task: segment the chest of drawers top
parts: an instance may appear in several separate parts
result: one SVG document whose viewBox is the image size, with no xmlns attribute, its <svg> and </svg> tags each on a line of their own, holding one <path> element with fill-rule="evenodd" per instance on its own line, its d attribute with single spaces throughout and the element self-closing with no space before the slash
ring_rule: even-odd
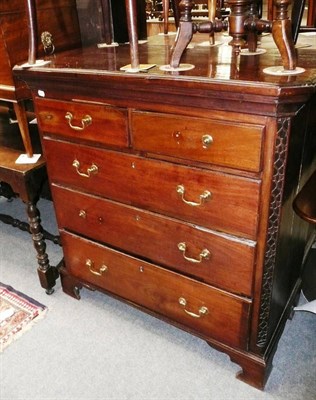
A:
<svg viewBox="0 0 316 400">
<path fill-rule="evenodd" d="M 44 66 L 25 69 L 16 66 L 13 71 L 21 78 L 26 79 L 29 86 L 38 89 L 48 98 L 71 100 L 93 99 L 97 102 L 116 104 L 126 107 L 136 107 L 143 110 L 150 104 L 152 111 L 157 110 L 172 111 L 176 107 L 182 107 L 186 116 L 194 115 L 203 109 L 203 116 L 209 116 L 216 110 L 225 110 L 239 114 L 243 112 L 252 115 L 278 115 L 296 112 L 299 106 L 315 92 L 316 63 L 315 59 L 316 45 L 302 46 L 297 49 L 300 68 L 306 68 L 304 73 L 292 76 L 274 76 L 265 74 L 262 69 L 281 63 L 278 51 L 272 44 L 271 36 L 262 38 L 262 47 L 267 46 L 270 50 L 257 57 L 241 56 L 235 61 L 225 38 L 222 46 L 209 48 L 198 45 L 206 36 L 198 35 L 193 40 L 194 49 L 185 53 L 183 63 L 195 65 L 192 70 L 181 72 L 165 72 L 159 68 L 168 62 L 168 55 L 170 51 L 170 38 L 162 36 L 149 37 L 147 42 L 139 46 L 141 63 L 153 66 L 145 72 L 135 73 L 124 72 L 120 69 L 130 63 L 130 50 L 128 45 L 121 45 L 117 48 L 98 48 L 94 46 L 66 51 L 46 58 L 50 63 Z M 63 90 L 57 88 L 62 86 Z"/>
</svg>

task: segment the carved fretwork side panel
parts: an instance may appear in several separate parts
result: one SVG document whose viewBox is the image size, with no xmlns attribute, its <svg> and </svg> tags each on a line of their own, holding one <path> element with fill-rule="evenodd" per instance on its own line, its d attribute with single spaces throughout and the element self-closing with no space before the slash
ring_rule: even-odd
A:
<svg viewBox="0 0 316 400">
<path fill-rule="evenodd" d="M 259 317 L 259 324 L 257 340 L 257 346 L 264 347 L 267 341 L 270 310 L 271 304 L 272 292 L 274 269 L 276 260 L 276 256 L 282 200 L 288 146 L 290 125 L 290 118 L 282 118 L 277 120 L 278 129 L 275 148 L 273 177 L 271 191 L 268 229 L 265 254 L 263 276 Z"/>
</svg>

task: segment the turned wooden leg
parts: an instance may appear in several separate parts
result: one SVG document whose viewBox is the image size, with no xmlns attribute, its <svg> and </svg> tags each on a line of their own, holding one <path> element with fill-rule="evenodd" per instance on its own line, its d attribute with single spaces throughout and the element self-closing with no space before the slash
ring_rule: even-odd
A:
<svg viewBox="0 0 316 400">
<path fill-rule="evenodd" d="M 32 157 L 33 156 L 33 152 L 30 135 L 28 125 L 28 124 L 24 102 L 25 101 L 20 101 L 16 103 L 12 103 L 14 104 L 14 109 L 17 119 L 20 131 L 25 149 L 26 153 L 28 157 Z"/>
<path fill-rule="evenodd" d="M 33 243 L 37 253 L 38 269 L 38 274 L 41 285 L 46 291 L 47 294 L 51 294 L 55 291 L 53 288 L 59 275 L 57 268 L 50 266 L 48 256 L 46 252 L 46 244 L 44 239 L 43 232 L 41 224 L 40 215 L 39 211 L 36 206 L 34 202 L 27 202 L 27 213 L 30 227 L 30 231 L 32 235 Z"/>
</svg>

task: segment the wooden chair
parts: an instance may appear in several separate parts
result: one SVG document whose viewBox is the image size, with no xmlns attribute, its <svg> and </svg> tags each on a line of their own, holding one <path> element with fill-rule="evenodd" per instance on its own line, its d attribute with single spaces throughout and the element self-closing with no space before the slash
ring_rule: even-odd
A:
<svg viewBox="0 0 316 400">
<path fill-rule="evenodd" d="M 294 200 L 293 204 L 293 208 L 297 215 L 305 221 L 311 224 L 316 228 L 316 170 L 309 179 L 302 189 L 298 194 Z M 307 262 L 304 267 L 302 279 L 302 289 L 305 296 L 309 301 L 316 300 L 316 265 L 315 260 L 311 262 L 311 261 L 307 259 Z M 315 259 L 315 252 L 313 256 Z"/>
<path fill-rule="evenodd" d="M 81 46 L 80 32 L 77 15 L 75 0 L 0 0 L 0 99 L 7 103 L 13 103 L 15 112 L 18 120 L 18 124 L 9 124 L 8 112 L 2 107 L 0 115 L 0 196 L 11 197 L 18 197 L 25 203 L 29 224 L 24 223 L 4 214 L 0 214 L 0 220 L 32 234 L 33 242 L 37 253 L 38 273 L 41 285 L 48 293 L 52 293 L 58 274 L 57 268 L 50 266 L 46 249 L 45 239 L 48 238 L 58 244 L 59 238 L 48 234 L 41 226 L 40 213 L 37 207 L 37 202 L 42 192 L 44 183 L 47 179 L 46 164 L 43 155 L 37 162 L 30 164 L 16 164 L 16 160 L 24 148 L 28 156 L 32 155 L 34 150 L 41 153 L 34 140 L 37 133 L 36 125 L 28 126 L 25 105 L 26 100 L 31 99 L 31 93 L 24 83 L 15 79 L 12 73 L 13 65 L 28 61 L 34 64 L 37 55 L 42 56 L 47 52 L 59 51 Z M 34 14 L 36 2 L 39 6 L 35 15 L 29 22 L 27 18 L 28 11 Z M 53 42 L 41 41 L 42 34 L 46 37 L 53 38 Z M 16 144 L 22 137 L 22 143 Z"/>
<path fill-rule="evenodd" d="M 11 0 L 9 1 L 0 1 L 0 99 L 13 104 L 14 109 L 22 138 L 26 154 L 31 157 L 33 152 L 26 114 L 25 105 L 25 101 L 31 97 L 30 92 L 24 83 L 15 79 L 12 74 L 12 69 L 14 65 L 27 60 L 29 47 L 28 38 L 28 25 L 26 15 L 26 5 L 30 0 Z M 54 51 L 65 50 L 65 49 L 79 46 L 81 42 L 80 36 L 80 32 L 76 10 L 76 4 L 75 0 L 68 0 L 67 2 L 59 0 L 37 0 L 38 4 L 37 18 L 38 24 L 37 35 L 36 40 L 37 48 L 35 49 L 39 56 L 44 56 L 46 48 L 41 40 L 42 33 L 48 32 L 52 35 L 53 41 Z"/>
</svg>

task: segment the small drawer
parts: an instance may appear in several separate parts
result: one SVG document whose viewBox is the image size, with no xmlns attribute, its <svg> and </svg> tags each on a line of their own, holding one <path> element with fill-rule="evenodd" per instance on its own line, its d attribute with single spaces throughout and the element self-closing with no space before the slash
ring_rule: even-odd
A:
<svg viewBox="0 0 316 400">
<path fill-rule="evenodd" d="M 81 234 L 92 239 L 106 244 L 180 272 L 229 291 L 251 297 L 252 291 L 253 270 L 256 245 L 254 241 L 239 240 L 235 237 L 225 235 L 157 214 L 111 201 L 101 198 L 52 185 L 52 191 L 59 228 L 64 228 Z"/>
<path fill-rule="evenodd" d="M 175 321 L 206 339 L 215 339 L 230 346 L 247 349 L 248 324 L 251 301 L 225 292 L 183 276 L 129 256 L 73 234 L 62 232 L 61 235 L 65 258 L 66 269 L 70 274 L 83 281 L 110 292 L 156 313 L 165 318 Z"/>
<path fill-rule="evenodd" d="M 49 99 L 36 98 L 35 102 L 38 121 L 40 128 L 44 135 L 50 133 L 56 136 L 83 140 L 89 142 L 93 142 L 116 147 L 126 147 L 129 145 L 128 134 L 127 110 L 108 106 L 82 103 L 57 101 Z"/>
<path fill-rule="evenodd" d="M 132 135 L 133 147 L 138 150 L 206 163 L 256 172 L 261 171 L 261 156 L 264 126 L 245 124 L 237 124 L 229 121 L 225 122 L 207 119 L 205 119 L 147 112 L 134 111 L 132 115 Z"/>
<path fill-rule="evenodd" d="M 45 137 L 43 142 L 51 181 L 73 187 L 142 208 L 161 213 L 213 229 L 252 239 L 256 238 L 258 221 L 258 209 L 261 184 L 258 180 L 197 168 L 193 168 L 132 155 L 52 140 Z M 58 153 L 59 162 L 55 161 Z"/>
</svg>

